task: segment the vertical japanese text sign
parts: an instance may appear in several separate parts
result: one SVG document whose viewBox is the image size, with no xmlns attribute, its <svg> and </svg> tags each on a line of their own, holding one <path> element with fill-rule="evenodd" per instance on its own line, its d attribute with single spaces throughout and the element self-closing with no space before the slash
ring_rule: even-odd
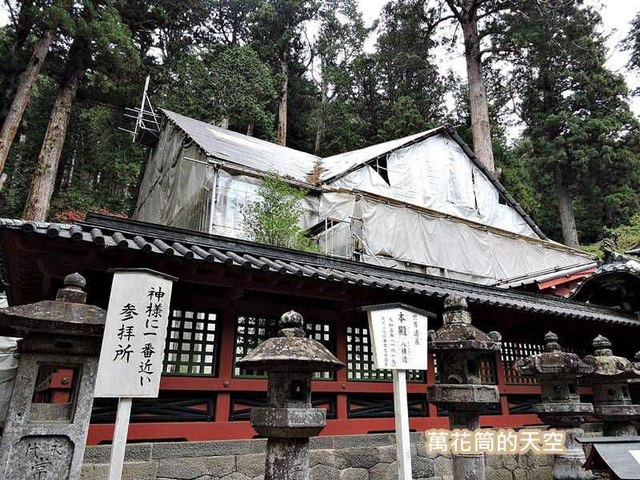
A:
<svg viewBox="0 0 640 480">
<path fill-rule="evenodd" d="M 428 366 L 427 344 L 428 338 L 428 318 L 435 316 L 431 313 L 400 304 L 390 304 L 367 307 L 374 359 L 374 368 L 379 369 L 406 370 L 427 370 Z"/>
<path fill-rule="evenodd" d="M 160 378 L 163 365 L 165 342 L 173 282 L 176 278 L 146 269 L 113 270 L 114 274 L 99 363 L 94 397 L 153 398 L 158 397 Z"/>
</svg>

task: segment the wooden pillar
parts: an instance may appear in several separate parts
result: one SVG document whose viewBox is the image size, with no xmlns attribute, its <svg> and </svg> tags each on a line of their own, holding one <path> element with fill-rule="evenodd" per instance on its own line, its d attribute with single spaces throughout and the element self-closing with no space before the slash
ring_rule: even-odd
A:
<svg viewBox="0 0 640 480">
<path fill-rule="evenodd" d="M 347 349 L 346 330 L 347 324 L 350 320 L 350 315 L 347 313 L 341 313 L 335 326 L 336 342 L 336 357 L 347 365 Z M 336 373 L 336 380 L 341 390 L 336 396 L 336 418 L 340 420 L 345 420 L 348 418 L 347 395 L 344 389 L 346 388 L 348 367 L 338 370 Z"/>
<path fill-rule="evenodd" d="M 234 307 L 230 304 L 226 304 L 221 312 L 220 333 L 220 342 L 218 376 L 223 381 L 223 387 L 227 387 L 231 385 L 233 378 L 234 345 L 236 325 L 236 312 Z M 218 391 L 216 403 L 215 422 L 229 422 L 231 413 L 231 395 L 229 391 Z"/>
<path fill-rule="evenodd" d="M 496 377 L 497 383 L 500 393 L 500 407 L 502 416 L 509 416 L 509 404 L 507 395 L 503 393 L 503 388 L 506 384 L 506 378 L 504 369 L 504 365 L 502 361 L 501 352 L 499 351 L 495 353 Z"/>
<path fill-rule="evenodd" d="M 428 368 L 426 374 L 427 380 L 427 384 L 431 385 L 435 384 L 435 372 L 434 357 L 432 353 L 428 353 L 429 358 L 428 359 Z M 428 413 L 430 418 L 437 418 L 437 407 L 433 404 L 429 402 L 428 405 Z"/>
</svg>

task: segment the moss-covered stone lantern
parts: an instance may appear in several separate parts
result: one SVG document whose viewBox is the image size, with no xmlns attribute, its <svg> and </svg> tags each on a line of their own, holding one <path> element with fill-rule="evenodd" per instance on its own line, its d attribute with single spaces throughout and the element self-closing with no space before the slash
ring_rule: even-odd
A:
<svg viewBox="0 0 640 480">
<path fill-rule="evenodd" d="M 499 351 L 501 336 L 496 332 L 486 334 L 471 324 L 471 316 L 465 299 L 456 295 L 449 295 L 444 303 L 443 326 L 436 332 L 431 332 L 428 347 L 436 356 L 438 375 L 438 383 L 427 388 L 429 402 L 447 409 L 449 413 L 450 425 L 451 429 L 479 429 L 479 414 L 489 406 L 499 402 L 499 392 L 497 386 L 481 384 L 480 371 L 480 356 Z M 472 480 L 480 480 L 485 478 L 484 454 L 453 455 L 454 477 Z"/>
<path fill-rule="evenodd" d="M 75 272 L 64 279 L 64 288 L 60 289 L 55 300 L 44 300 L 36 303 L 0 309 L 0 334 L 23 337 L 19 345 L 21 357 L 5 426 L 0 444 L 0 478 L 13 479 L 27 478 L 73 480 L 79 479 L 91 413 L 101 340 L 105 323 L 106 312 L 99 307 L 86 304 L 85 279 Z M 56 375 L 67 389 L 60 398 L 37 391 Z"/>
<path fill-rule="evenodd" d="M 633 436 L 637 435 L 636 427 L 630 422 L 640 418 L 640 405 L 632 404 L 629 388 L 629 380 L 640 379 L 640 372 L 631 361 L 625 358 L 613 355 L 611 342 L 604 336 L 599 335 L 593 340 L 594 354 L 585 356 L 583 361 L 594 368 L 593 373 L 587 377 L 592 387 L 594 412 L 596 417 L 600 418 L 603 422 L 603 436 Z"/>
<path fill-rule="evenodd" d="M 552 427 L 566 429 L 566 453 L 555 455 L 553 469 L 553 480 L 574 480 L 589 479 L 593 476 L 582 468 L 586 460 L 584 452 L 575 439 L 585 432 L 579 427 L 593 412 L 593 405 L 589 403 L 581 403 L 577 387 L 579 377 L 592 373 L 594 368 L 582 361 L 577 354 L 562 351 L 557 335 L 549 331 L 545 336 L 544 352 L 517 361 L 515 367 L 519 374 L 536 378 L 541 386 L 541 402 L 533 405 L 533 410 L 544 422 Z"/>
<path fill-rule="evenodd" d="M 309 476 L 309 437 L 319 434 L 326 424 L 326 410 L 311 407 L 311 379 L 314 372 L 335 371 L 345 366 L 336 357 L 317 341 L 305 337 L 303 316 L 296 312 L 290 311 L 281 316 L 279 336 L 267 339 L 236 363 L 241 367 L 266 372 L 268 377 L 268 407 L 254 408 L 251 413 L 251 425 L 259 434 L 268 438 L 265 465 L 265 480 L 307 480 Z"/>
</svg>

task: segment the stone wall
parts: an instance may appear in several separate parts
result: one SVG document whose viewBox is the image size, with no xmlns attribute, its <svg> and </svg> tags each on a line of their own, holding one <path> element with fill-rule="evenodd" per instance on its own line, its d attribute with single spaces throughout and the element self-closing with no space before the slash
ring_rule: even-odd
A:
<svg viewBox="0 0 640 480">
<path fill-rule="evenodd" d="M 127 447 L 123 480 L 261 480 L 263 475 L 266 439 L 253 440 L 194 442 L 179 442 L 132 444 Z M 395 435 L 390 434 L 312 437 L 310 460 L 312 480 L 392 480 L 397 478 Z M 551 478 L 551 457 L 535 455 L 505 456 L 487 456 L 487 480 L 542 480 Z M 429 455 L 425 451 L 424 434 L 414 433 L 411 438 L 413 480 L 453 480 L 450 457 Z M 107 479 L 110 446 L 95 446 L 86 448 L 82 473 L 83 480 L 98 480 Z"/>
</svg>

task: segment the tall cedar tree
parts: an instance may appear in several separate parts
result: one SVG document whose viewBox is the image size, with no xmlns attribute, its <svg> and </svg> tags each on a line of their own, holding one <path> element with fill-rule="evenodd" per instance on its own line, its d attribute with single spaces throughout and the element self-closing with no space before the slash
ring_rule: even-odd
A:
<svg viewBox="0 0 640 480">
<path fill-rule="evenodd" d="M 0 189 L 6 178 L 3 170 L 17 131 L 30 98 L 31 92 L 37 80 L 53 41 L 53 37 L 60 28 L 63 32 L 71 27 L 71 2 L 67 0 L 49 2 L 26 0 L 20 3 L 20 10 L 14 25 L 13 39 L 3 57 L 8 57 L 12 60 L 3 63 L 2 74 L 4 86 L 4 94 L 2 100 L 2 113 L 3 121 L 0 133 Z M 21 60 L 27 38 L 34 33 L 37 38 L 29 60 L 21 70 Z"/>
<path fill-rule="evenodd" d="M 422 0 L 399 0 L 384 6 L 380 21 L 376 57 L 378 64 L 377 70 L 382 86 L 385 117 L 381 128 L 378 133 L 379 139 L 385 141 L 416 133 L 442 123 L 444 116 L 443 100 L 446 87 L 445 83 L 440 77 L 433 53 L 436 44 L 433 33 L 434 23 L 424 16 L 424 6 Z"/>
<path fill-rule="evenodd" d="M 314 153 L 321 154 L 337 153 L 336 148 L 344 150 L 350 147 L 340 144 L 349 130 L 358 130 L 357 121 L 351 100 L 353 95 L 354 81 L 353 64 L 363 53 L 364 43 L 369 31 L 364 22 L 355 0 L 325 0 L 321 5 L 318 13 L 319 21 L 319 30 L 313 51 L 314 57 L 313 68 L 318 70 L 316 83 L 320 92 L 320 103 L 314 112 L 315 128 L 315 140 Z M 358 145 L 357 141 L 351 144 L 351 148 Z M 352 135 L 346 135 L 350 140 L 354 140 Z"/>
<path fill-rule="evenodd" d="M 448 20 L 454 20 L 459 26 L 463 37 L 464 51 L 467 73 L 468 93 L 474 151 L 481 162 L 491 171 L 495 171 L 491 134 L 491 129 L 486 85 L 483 73 L 483 55 L 492 50 L 483 49 L 482 41 L 492 33 L 491 25 L 496 14 L 508 8 L 512 2 L 501 0 L 437 0 L 433 2 L 427 1 L 426 17 L 430 23 L 435 24 Z M 448 7 L 449 15 L 445 14 L 444 4 Z"/>
<path fill-rule="evenodd" d="M 112 73 L 122 68 L 136 66 L 136 53 L 131 44 L 130 31 L 122 24 L 118 11 L 109 3 L 100 2 L 96 0 L 88 0 L 83 3 L 78 16 L 73 41 L 67 55 L 66 63 L 58 95 L 54 104 L 38 159 L 36 168 L 23 215 L 24 219 L 44 221 L 47 217 L 58 171 L 58 167 L 70 119 L 72 106 L 82 79 L 88 69 Z"/>
<path fill-rule="evenodd" d="M 595 240 L 605 226 L 613 226 L 628 221 L 639 204 L 639 158 L 637 153 L 638 125 L 628 106 L 626 85 L 622 77 L 609 71 L 604 65 L 606 58 L 604 39 L 599 33 L 601 22 L 600 16 L 592 9 L 581 5 L 579 1 L 537 2 L 522 1 L 520 7 L 505 16 L 503 34 L 495 39 L 510 55 L 514 70 L 513 80 L 522 96 L 521 115 L 526 125 L 524 135 L 532 170 L 540 192 L 554 193 L 559 215 L 564 243 L 573 247 L 578 246 L 580 236 L 589 241 Z M 547 198 L 546 207 L 551 207 Z"/>
<path fill-rule="evenodd" d="M 281 81 L 277 103 L 277 143 L 281 145 L 287 145 L 287 120 L 291 67 L 292 63 L 300 59 L 300 53 L 304 46 L 301 40 L 302 29 L 305 22 L 313 18 L 317 10 L 317 2 L 309 0 L 264 0 L 253 16 L 252 34 L 254 41 L 254 47 L 266 62 L 270 63 L 279 72 Z"/>
</svg>

